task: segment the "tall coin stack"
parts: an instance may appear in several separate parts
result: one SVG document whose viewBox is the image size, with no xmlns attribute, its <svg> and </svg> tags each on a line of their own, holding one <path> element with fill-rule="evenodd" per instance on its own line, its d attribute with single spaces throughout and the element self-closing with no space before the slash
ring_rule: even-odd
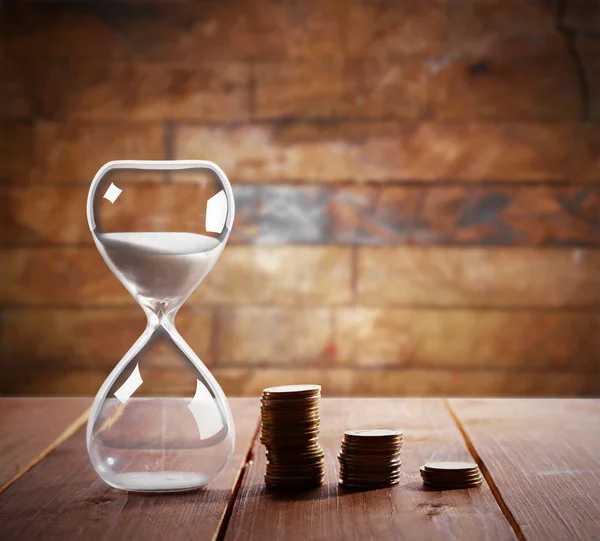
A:
<svg viewBox="0 0 600 541">
<path fill-rule="evenodd" d="M 347 487 L 380 487 L 394 485 L 399 482 L 401 461 L 400 455 L 403 439 L 403 434 L 400 430 L 388 429 L 367 429 L 363 430 L 350 430 L 345 432 L 338 459 L 340 464 L 340 482 Z"/>
<path fill-rule="evenodd" d="M 423 483 L 425 487 L 437 490 L 471 488 L 481 485 L 483 479 L 481 473 L 477 464 L 468 462 L 430 462 L 421 467 L 421 475 L 423 479 Z"/>
<path fill-rule="evenodd" d="M 262 419 L 261 440 L 267 450 L 267 460 L 265 482 L 268 487 L 289 489 L 314 487 L 321 484 L 324 476 L 324 453 L 318 443 L 320 421 L 319 412 L 319 404 L 321 388 L 319 385 L 291 385 L 267 388 L 263 392 L 261 400 L 261 415 Z"/>
</svg>

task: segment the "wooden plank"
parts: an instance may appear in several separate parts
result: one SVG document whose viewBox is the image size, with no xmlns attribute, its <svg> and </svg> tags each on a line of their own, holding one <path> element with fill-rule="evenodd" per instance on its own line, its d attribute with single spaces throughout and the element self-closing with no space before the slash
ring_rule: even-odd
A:
<svg viewBox="0 0 600 541">
<path fill-rule="evenodd" d="M 422 464 L 431 460 L 470 459 L 470 455 L 456 427 L 440 400 L 339 400 L 322 400 L 322 416 L 320 442 L 326 452 L 326 478 L 321 488 L 296 494 L 269 492 L 264 488 L 265 450 L 261 444 L 255 445 L 254 459 L 245 473 L 225 537 L 226 541 L 279 538 L 288 540 L 327 539 L 387 540 L 392 539 L 514 539 L 513 532 L 485 483 L 480 489 L 438 492 L 423 490 L 419 470 Z M 337 451 L 344 431 L 351 428 L 392 425 L 404 429 L 404 443 L 402 451 L 402 477 L 399 487 L 376 490 L 355 492 L 346 491 L 338 485 Z"/>
<path fill-rule="evenodd" d="M 600 276 L 597 271 L 600 266 L 600 250 L 572 249 L 485 248 L 481 247 L 463 248 L 407 247 L 358 247 L 357 276 L 357 299 L 362 304 L 380 307 L 385 305 L 456 307 L 591 307 L 600 307 Z"/>
<path fill-rule="evenodd" d="M 285 244 L 292 243 L 372 245 L 391 245 L 402 243 L 426 245 L 579 246 L 600 246 L 600 188 L 539 186 L 534 187 L 438 186 L 333 186 L 304 185 L 286 186 L 236 185 L 234 189 L 236 204 L 236 223 L 229 242 L 247 244 Z M 0 201 L 4 211 L 0 213 L 0 245 L 5 247 L 42 246 L 61 244 L 94 245 L 86 217 L 80 210 L 85 207 L 89 187 L 73 185 L 0 186 Z M 166 230 L 188 230 L 191 224 L 203 225 L 203 217 L 189 201 L 194 200 L 201 204 L 217 192 L 180 179 L 181 183 L 167 185 L 140 183 L 124 186 L 115 179 L 116 184 L 132 194 L 131 204 L 127 198 L 120 199 L 114 215 L 103 216 L 110 221 L 110 230 L 147 230 L 150 215 Z M 171 175 L 171 180 L 178 180 L 183 175 Z M 138 213 L 141 206 L 147 211 L 142 214 Z M 121 182 L 130 180 L 129 174 Z"/>
<path fill-rule="evenodd" d="M 256 431 L 259 412 L 257 399 L 232 399 L 231 404 L 236 425 L 236 443 L 233 458 L 226 470 L 216 481 L 203 490 L 174 495 L 150 495 L 130 493 L 110 488 L 99 478 L 91 466 L 85 446 L 85 430 L 81 430 L 61 445 L 36 467 L 0 495 L 0 529 L 5 539 L 27 539 L 42 537 L 47 540 L 78 539 L 84 540 L 105 539 L 213 539 L 217 534 L 228 508 L 231 504 L 238 477 L 245 464 L 248 450 Z"/>
<path fill-rule="evenodd" d="M 0 398 L 0 493 L 29 470 L 76 430 L 87 420 L 87 410 L 92 400 L 84 398 Z"/>
<path fill-rule="evenodd" d="M 556 541 L 580 539 L 597 539 L 600 525 L 600 400 L 450 400 L 449 402 L 473 447 L 488 471 L 501 497 L 527 540 Z"/>
<path fill-rule="evenodd" d="M 534 396 L 598 396 L 600 392 L 600 373 L 596 371 L 575 373 L 562 371 L 461 369 L 359 369 L 355 367 L 335 368 L 303 367 L 277 368 L 263 367 L 230 367 L 218 365 L 210 369 L 229 396 L 258 396 L 265 387 L 282 384 L 290 384 L 309 380 L 322 382 L 329 396 Z M 11 394 L 37 395 L 41 393 L 53 395 L 75 394 L 86 395 L 94 394 L 108 375 L 109 370 L 79 369 L 58 369 L 36 370 L 22 374 L 15 372 L 15 380 L 5 382 L 1 392 Z M 164 385 L 164 394 L 179 395 L 187 390 L 181 384 L 181 373 L 162 370 L 151 374 Z"/>
</svg>

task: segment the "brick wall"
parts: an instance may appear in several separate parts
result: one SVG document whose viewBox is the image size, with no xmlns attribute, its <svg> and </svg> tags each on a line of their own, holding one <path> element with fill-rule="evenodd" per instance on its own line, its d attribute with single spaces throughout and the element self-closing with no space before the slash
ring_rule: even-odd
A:
<svg viewBox="0 0 600 541">
<path fill-rule="evenodd" d="M 600 395 L 600 10 L 595 0 L 345 0 L 55 1 L 5 2 L 0 10 L 0 393 L 92 394 L 144 328 L 144 316 L 103 262 L 92 243 L 84 212 L 88 184 L 99 166 L 111 159 L 203 158 L 219 163 L 235 184 L 237 212 L 233 236 L 219 263 L 178 315 L 178 328 L 231 395 L 256 394 L 267 384 L 320 381 L 329 394 Z M 173 209 L 187 201 L 159 175 L 146 176 L 148 201 L 172 199 Z M 165 369 L 165 387 L 173 376 Z"/>
</svg>

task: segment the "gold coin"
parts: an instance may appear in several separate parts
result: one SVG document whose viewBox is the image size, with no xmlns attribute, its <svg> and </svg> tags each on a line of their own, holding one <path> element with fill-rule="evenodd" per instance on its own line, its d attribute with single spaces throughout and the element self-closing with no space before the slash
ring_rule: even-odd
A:
<svg viewBox="0 0 600 541">
<path fill-rule="evenodd" d="M 263 389 L 263 395 L 276 396 L 303 395 L 308 395 L 321 392 L 321 386 L 313 384 L 297 384 L 295 385 L 288 385 L 271 387 Z"/>
<path fill-rule="evenodd" d="M 464 471 L 462 472 L 474 471 L 478 471 L 478 466 L 476 463 L 468 462 L 428 462 L 423 467 L 426 471 L 437 472 L 445 472 L 450 471 L 455 472 Z"/>
<path fill-rule="evenodd" d="M 385 441 L 392 440 L 394 441 L 403 437 L 403 432 L 395 429 L 388 429 L 377 428 L 373 429 L 369 429 L 349 430 L 344 433 L 345 438 L 352 440 L 375 439 Z"/>
</svg>

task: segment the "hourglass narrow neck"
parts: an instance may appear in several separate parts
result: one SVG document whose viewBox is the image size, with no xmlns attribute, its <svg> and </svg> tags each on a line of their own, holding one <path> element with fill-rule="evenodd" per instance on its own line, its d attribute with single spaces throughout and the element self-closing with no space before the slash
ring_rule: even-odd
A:
<svg viewBox="0 0 600 541">
<path fill-rule="evenodd" d="M 166 311 L 159 309 L 155 311 L 146 306 L 142 306 L 147 317 L 147 325 L 146 330 L 153 330 L 161 326 L 169 328 L 174 327 L 174 319 L 179 307 Z"/>
</svg>

